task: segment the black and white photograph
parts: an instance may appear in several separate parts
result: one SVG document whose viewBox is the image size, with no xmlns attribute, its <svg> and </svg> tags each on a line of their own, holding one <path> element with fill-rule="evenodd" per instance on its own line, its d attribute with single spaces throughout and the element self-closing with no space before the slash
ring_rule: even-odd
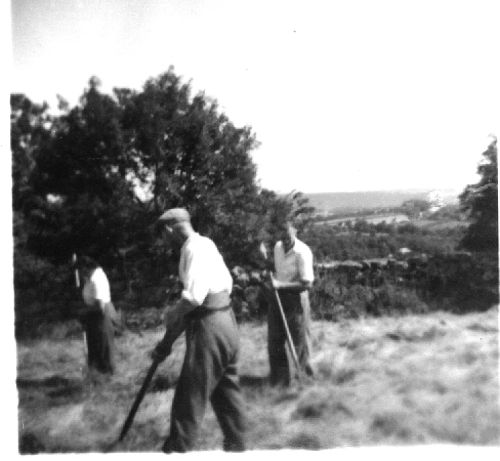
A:
<svg viewBox="0 0 500 461">
<path fill-rule="evenodd" d="M 430 457 L 432 448 L 456 451 L 480 448 L 485 457 L 500 451 L 498 203 L 497 138 L 500 134 L 500 5 L 497 1 L 308 0 L 11 0 L 6 9 L 9 112 L 2 197 L 7 197 L 6 255 L 4 340 L 12 339 L 2 381 L 10 388 L 9 438 L 17 455 L 86 454 L 222 454 L 232 456 L 338 456 L 379 448 L 402 449 L 393 459 Z"/>
</svg>

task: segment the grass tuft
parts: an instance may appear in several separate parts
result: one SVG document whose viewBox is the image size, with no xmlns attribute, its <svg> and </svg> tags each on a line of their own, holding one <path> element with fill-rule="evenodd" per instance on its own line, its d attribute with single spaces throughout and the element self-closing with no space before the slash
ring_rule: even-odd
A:
<svg viewBox="0 0 500 461">
<path fill-rule="evenodd" d="M 318 450 L 322 448 L 320 439 L 316 435 L 308 433 L 300 433 L 289 439 L 288 444 L 289 447 L 299 449 L 314 450 Z"/>
<path fill-rule="evenodd" d="M 248 420 L 248 446 L 252 449 L 296 448 L 311 450 L 341 446 L 448 443 L 487 445 L 500 445 L 500 427 L 498 357 L 498 310 L 494 308 L 486 312 L 459 316 L 441 312 L 403 317 L 364 318 L 336 323 L 320 321 L 312 323 L 314 380 L 295 384 L 287 389 L 269 386 L 268 375 L 266 324 L 260 323 L 245 323 L 240 326 L 241 348 L 240 373 Z M 162 336 L 161 328 L 142 331 L 142 336 L 127 331 L 117 339 L 117 371 L 112 377 L 94 383 L 87 377 L 83 344 L 80 337 L 30 340 L 18 342 L 19 448 L 21 453 L 117 452 L 146 452 L 159 450 L 168 432 L 173 389 L 180 373 L 185 346 L 182 339 L 176 342 L 171 355 L 159 367 L 124 441 L 116 444 L 122 425 L 150 365 L 149 353 Z M 208 408 L 197 445 L 200 450 L 221 449 L 222 434 L 213 411 Z"/>
<path fill-rule="evenodd" d="M 406 424 L 407 419 L 407 415 L 400 413 L 389 413 L 376 414 L 372 420 L 370 430 L 374 432 L 377 437 L 387 438 L 391 436 L 395 436 L 401 439 L 408 439 L 410 435 L 410 431 Z"/>
<path fill-rule="evenodd" d="M 19 452 L 22 454 L 34 454 L 43 453 L 45 450 L 45 446 L 40 441 L 32 432 L 26 432 L 21 435 L 19 442 Z"/>
</svg>

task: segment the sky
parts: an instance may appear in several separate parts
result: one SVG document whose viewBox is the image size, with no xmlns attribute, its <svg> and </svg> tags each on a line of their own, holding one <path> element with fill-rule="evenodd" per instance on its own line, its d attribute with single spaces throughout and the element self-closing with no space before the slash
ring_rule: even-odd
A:
<svg viewBox="0 0 500 461">
<path fill-rule="evenodd" d="M 15 0 L 11 3 L 12 61 L 11 92 L 22 92 L 36 102 L 47 101 L 55 110 L 57 93 L 74 105 L 93 74 L 102 81 L 102 90 L 109 93 L 114 86 L 140 89 L 146 80 L 167 70 L 169 66 L 197 91 L 216 99 L 222 111 L 238 126 L 250 125 L 261 145 L 252 153 L 261 186 L 278 191 L 331 192 L 408 189 L 461 189 L 477 180 L 476 168 L 492 136 L 500 134 L 500 69 L 498 58 L 500 4 L 496 1 L 429 1 L 347 0 L 343 1 L 173 0 Z"/>
</svg>

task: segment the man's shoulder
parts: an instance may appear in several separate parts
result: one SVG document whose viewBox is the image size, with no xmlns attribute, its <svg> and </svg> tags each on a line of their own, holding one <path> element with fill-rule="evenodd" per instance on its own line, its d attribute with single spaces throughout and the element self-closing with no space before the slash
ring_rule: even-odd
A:
<svg viewBox="0 0 500 461">
<path fill-rule="evenodd" d="M 216 247 L 216 245 L 215 243 L 210 237 L 199 234 L 198 233 L 199 242 L 203 243 L 202 244 Z"/>
<path fill-rule="evenodd" d="M 306 254 L 311 254 L 312 256 L 312 252 L 309 246 L 298 238 L 295 238 L 295 246 L 294 248 L 297 253 Z"/>
<path fill-rule="evenodd" d="M 209 247 L 217 249 L 217 247 L 213 240 L 209 237 L 196 233 L 191 237 L 189 241 L 186 250 L 191 251 L 195 248 L 209 248 Z"/>
<path fill-rule="evenodd" d="M 96 267 L 98 268 L 95 268 L 90 277 L 91 280 L 97 280 L 97 279 L 105 277 L 105 274 L 102 268 L 100 267 Z"/>
<path fill-rule="evenodd" d="M 90 279 L 91 282 L 100 284 L 103 283 L 108 283 L 108 279 L 105 272 L 104 271 L 101 267 L 97 267 L 94 271 L 91 276 Z"/>
</svg>

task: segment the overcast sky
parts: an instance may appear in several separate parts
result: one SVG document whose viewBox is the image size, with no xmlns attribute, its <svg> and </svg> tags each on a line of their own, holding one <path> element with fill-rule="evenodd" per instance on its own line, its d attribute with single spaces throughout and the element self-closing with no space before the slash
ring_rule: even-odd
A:
<svg viewBox="0 0 500 461">
<path fill-rule="evenodd" d="M 477 179 L 475 171 L 492 134 L 500 134 L 499 1 L 420 1 L 350 0 L 341 1 L 173 0 L 18 0 L 12 1 L 13 72 L 10 91 L 23 92 L 36 102 L 46 101 L 55 108 L 57 93 L 75 104 L 92 74 L 100 78 L 107 93 L 116 85 L 139 89 L 147 78 L 160 74 L 173 64 L 175 72 L 214 99 L 236 125 L 251 125 L 261 145 L 253 154 L 261 185 L 284 193 L 293 189 L 309 192 L 404 189 L 413 188 L 461 188 Z"/>
</svg>

